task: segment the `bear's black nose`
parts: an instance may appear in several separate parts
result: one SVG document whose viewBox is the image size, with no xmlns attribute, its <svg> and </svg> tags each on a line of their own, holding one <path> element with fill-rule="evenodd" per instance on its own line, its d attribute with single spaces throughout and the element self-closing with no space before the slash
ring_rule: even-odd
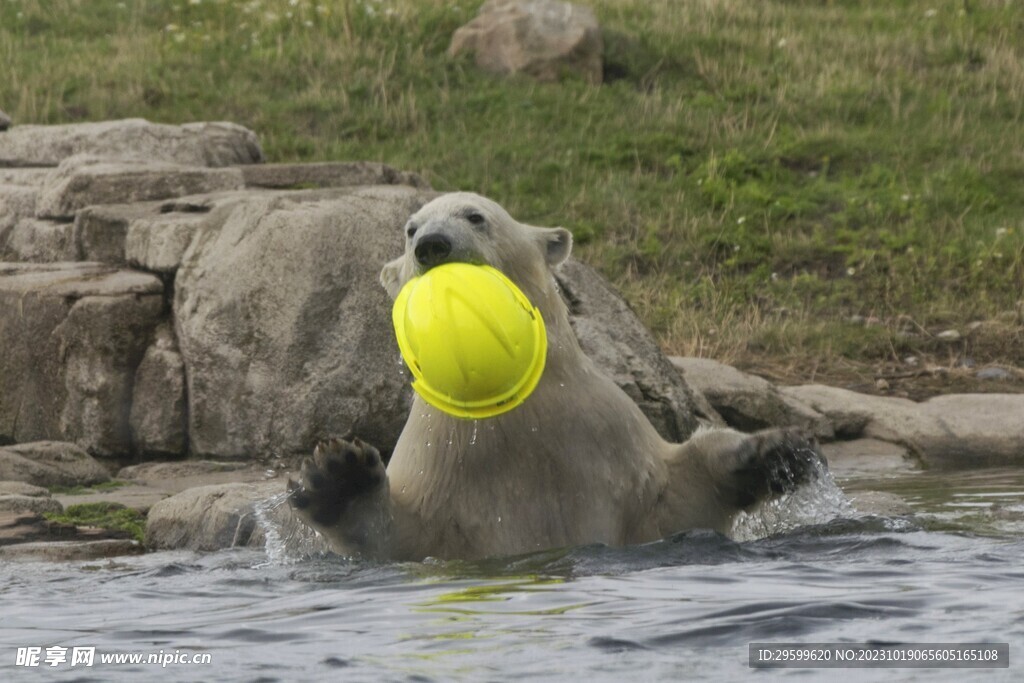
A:
<svg viewBox="0 0 1024 683">
<path fill-rule="evenodd" d="M 427 235 L 421 238 L 417 244 L 414 251 L 417 262 L 424 267 L 431 267 L 441 264 L 451 254 L 452 246 L 450 239 L 442 234 L 435 233 Z"/>
</svg>

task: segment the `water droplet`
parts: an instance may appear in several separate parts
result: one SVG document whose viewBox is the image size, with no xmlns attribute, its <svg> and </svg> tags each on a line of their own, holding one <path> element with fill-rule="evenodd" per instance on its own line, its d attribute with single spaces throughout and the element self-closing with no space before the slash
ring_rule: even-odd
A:
<svg viewBox="0 0 1024 683">
<path fill-rule="evenodd" d="M 500 523 L 501 523 L 502 519 L 502 517 L 500 516 L 497 517 L 497 522 Z"/>
</svg>

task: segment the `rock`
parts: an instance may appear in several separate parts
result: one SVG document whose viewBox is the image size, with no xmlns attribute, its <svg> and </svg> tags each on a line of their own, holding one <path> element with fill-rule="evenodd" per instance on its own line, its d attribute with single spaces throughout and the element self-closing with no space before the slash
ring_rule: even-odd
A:
<svg viewBox="0 0 1024 683">
<path fill-rule="evenodd" d="M 0 440 L 19 442 L 53 439 L 73 441 L 95 455 L 123 455 L 131 452 L 129 412 L 136 369 L 149 343 L 152 332 L 163 315 L 163 286 L 155 276 L 92 263 L 62 264 L 0 264 L 0 368 Z"/>
<path fill-rule="evenodd" d="M 147 270 L 164 273 L 173 273 L 179 267 L 183 256 L 195 235 L 207 219 L 203 214 L 170 213 L 151 218 L 142 218 L 130 222 L 125 239 L 125 258 L 130 265 Z"/>
<path fill-rule="evenodd" d="M 851 441 L 839 441 L 822 444 L 820 447 L 828 462 L 830 471 L 838 479 L 846 479 L 856 477 L 876 477 L 913 472 L 919 469 L 906 447 L 897 444 L 870 438 L 864 438 Z"/>
<path fill-rule="evenodd" d="M 998 367 L 987 367 L 977 371 L 976 378 L 980 380 L 993 381 L 1012 381 L 1017 379 L 1016 375 L 1004 368 Z"/>
<path fill-rule="evenodd" d="M 217 483 L 250 483 L 266 479 L 266 468 L 249 463 L 236 461 L 185 460 L 166 462 L 149 462 L 124 467 L 117 474 L 118 478 L 157 485 L 176 493 L 190 488 Z"/>
<path fill-rule="evenodd" d="M 153 342 L 147 350 L 135 373 L 132 401 L 129 419 L 136 453 L 146 456 L 159 455 L 184 455 L 187 447 L 185 410 L 186 406 L 184 363 L 169 325 L 161 325 L 156 331 Z"/>
<path fill-rule="evenodd" d="M 0 480 L 10 480 L 19 481 L 41 487 L 63 487 L 86 486 L 108 481 L 110 477 L 108 471 L 82 449 L 70 443 L 46 441 L 0 446 Z"/>
<path fill-rule="evenodd" d="M 386 451 L 395 445 L 411 401 L 407 378 L 403 377 L 390 322 L 390 302 L 378 281 L 380 267 L 404 248 L 400 227 L 426 197 L 412 188 L 396 186 L 364 189 L 331 200 L 313 196 L 251 197 L 231 208 L 220 229 L 203 229 L 190 247 L 177 274 L 174 306 L 177 336 L 188 379 L 189 436 L 193 455 L 241 459 L 270 454 L 309 453 L 320 437 L 354 431 Z"/>
<path fill-rule="evenodd" d="M 671 357 L 670 361 L 691 388 L 701 393 L 729 426 L 742 431 L 750 432 L 771 427 L 798 427 L 821 439 L 831 439 L 835 436 L 831 423 L 827 418 L 798 400 L 780 393 L 772 384 L 762 378 L 744 373 L 732 367 L 709 359 L 697 358 Z"/>
<path fill-rule="evenodd" d="M 140 119 L 121 120 L 49 126 L 21 125 L 0 136 L 0 166 L 56 166 L 69 157 L 82 154 L 119 158 L 132 158 L 194 166 L 219 167 L 262 162 L 263 156 L 257 137 L 252 131 L 232 123 L 192 123 L 179 126 L 156 124 Z"/>
<path fill-rule="evenodd" d="M 782 392 L 801 400 L 833 420 L 838 434 L 840 424 L 849 424 L 852 420 L 863 425 L 860 433 L 864 436 L 905 445 L 927 465 L 942 468 L 987 467 L 1022 464 L 1024 458 L 1024 394 L 968 394 L 940 396 L 919 404 L 906 399 L 869 396 L 831 387 L 809 385 L 781 388 Z"/>
<path fill-rule="evenodd" d="M 15 184 L 0 184 L 0 250 L 4 249 L 8 239 L 8 235 L 11 229 L 24 219 L 34 217 L 40 188 L 35 186 Z"/>
<path fill-rule="evenodd" d="M 75 239 L 80 248 L 82 260 L 121 265 L 125 263 L 125 243 L 130 224 L 136 219 L 159 215 L 159 202 L 101 205 L 93 205 L 82 209 L 76 213 L 74 221 Z"/>
<path fill-rule="evenodd" d="M 0 110 L 0 131 L 6 131 L 12 126 L 12 121 L 10 117 L 2 110 Z"/>
<path fill-rule="evenodd" d="M 577 74 L 590 83 L 599 84 L 602 80 L 602 63 L 603 43 L 600 29 L 595 16 L 589 8 L 555 0 L 490 0 L 481 7 L 478 16 L 455 32 L 448 52 L 452 57 L 465 52 L 473 53 L 477 67 L 499 74 L 525 73 L 541 81 L 556 81 L 566 73 Z"/>
<path fill-rule="evenodd" d="M 928 464 L 943 468 L 1017 466 L 1024 464 L 1024 394 L 958 394 L 934 397 L 920 405 L 923 415 L 942 424 L 942 432 L 923 434 L 920 447 L 925 454 Z"/>
<path fill-rule="evenodd" d="M 240 167 L 246 187 L 287 190 L 298 189 L 382 185 L 404 185 L 429 190 L 429 185 L 417 174 L 402 172 L 384 164 L 372 162 L 322 162 L 320 163 L 284 164 L 260 164 Z"/>
<path fill-rule="evenodd" d="M 147 518 L 146 542 L 151 548 L 168 549 L 213 550 L 255 544 L 254 533 L 257 528 L 255 505 L 282 491 L 282 483 L 276 481 L 269 484 L 258 485 L 241 483 L 213 485 L 192 488 L 159 502 L 152 507 Z"/>
<path fill-rule="evenodd" d="M 26 217 L 18 221 L 6 234 L 6 239 L 0 240 L 0 261 L 50 262 L 71 261 L 78 260 L 79 255 L 74 236 L 74 226 L 70 224 Z"/>
<path fill-rule="evenodd" d="M 0 480 L 0 495 L 15 495 L 39 497 L 48 497 L 52 494 L 45 488 L 29 484 L 21 481 L 13 480 L 8 480 L 4 481 Z"/>
<path fill-rule="evenodd" d="M 44 218 L 69 219 L 74 217 L 77 211 L 91 205 L 117 203 L 124 204 L 236 189 L 240 189 L 244 184 L 241 171 L 236 168 L 209 168 L 141 160 L 121 160 L 81 155 L 67 158 L 55 170 L 37 200 L 36 215 Z"/>
<path fill-rule="evenodd" d="M 721 422 L 714 410 L 703 401 L 703 396 L 692 390 L 665 358 L 653 337 L 625 302 L 598 273 L 576 260 L 570 259 L 556 272 L 556 279 L 570 311 L 570 322 L 584 352 L 635 401 L 662 436 L 671 441 L 682 442 L 698 427 L 698 416 L 713 422 Z"/>
<path fill-rule="evenodd" d="M 42 541 L 23 543 L 14 545 L 0 546 L 0 560 L 9 561 L 32 561 L 65 562 L 93 561 L 112 557 L 144 553 L 145 549 L 138 541 L 123 539 L 102 539 L 89 541 Z"/>
<path fill-rule="evenodd" d="M 58 501 L 48 497 L 33 496 L 10 494 L 0 495 L 0 512 L 29 512 L 39 514 L 50 512 L 59 513 L 63 511 L 63 506 Z"/>
<path fill-rule="evenodd" d="M 0 166 L 0 185 L 9 185 L 25 187 L 40 187 L 44 185 L 49 178 L 52 172 L 52 168 L 7 168 Z"/>
</svg>

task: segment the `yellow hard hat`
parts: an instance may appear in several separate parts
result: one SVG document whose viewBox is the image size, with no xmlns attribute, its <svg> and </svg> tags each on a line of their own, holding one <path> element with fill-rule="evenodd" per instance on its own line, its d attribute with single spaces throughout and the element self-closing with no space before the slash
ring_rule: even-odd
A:
<svg viewBox="0 0 1024 683">
<path fill-rule="evenodd" d="M 449 262 L 433 268 L 406 283 L 395 300 L 392 316 L 400 352 L 414 376 L 413 388 L 429 404 L 454 416 L 465 418 L 484 418 L 499 415 L 520 405 L 536 387 L 544 369 L 547 343 L 544 323 L 540 313 L 512 281 L 494 267 Z"/>
</svg>

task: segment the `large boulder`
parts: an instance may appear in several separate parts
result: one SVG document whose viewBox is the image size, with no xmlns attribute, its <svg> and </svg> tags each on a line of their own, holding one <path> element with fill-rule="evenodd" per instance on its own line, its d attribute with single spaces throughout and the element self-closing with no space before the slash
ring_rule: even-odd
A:
<svg viewBox="0 0 1024 683">
<path fill-rule="evenodd" d="M 187 373 L 189 434 L 193 455 L 241 458 L 267 454 L 309 452 L 320 437 L 352 431 L 388 450 L 396 441 L 411 401 L 390 328 L 389 302 L 377 279 L 382 265 L 402 250 L 401 226 L 426 198 L 414 188 L 397 186 L 362 189 L 337 198 L 256 196 L 233 206 L 221 226 L 203 228 L 185 255 L 177 275 L 174 308 L 178 340 Z"/>
<path fill-rule="evenodd" d="M 453 56 L 466 52 L 472 53 L 478 66 L 485 70 L 501 74 L 524 73 L 543 81 L 556 81 L 567 73 L 577 74 L 589 82 L 597 84 L 602 81 L 602 61 L 603 43 L 600 28 L 592 9 L 556 0 L 490 0 L 481 7 L 478 16 L 455 32 L 448 53 Z"/>
<path fill-rule="evenodd" d="M 662 353 L 655 339 L 626 303 L 596 271 L 577 261 L 571 260 L 562 265 L 555 277 L 570 312 L 570 322 L 584 352 L 592 359 L 635 401 L 662 436 L 670 441 L 682 442 L 697 428 L 699 418 L 716 425 L 722 421 L 700 394 L 691 390 Z"/>
<path fill-rule="evenodd" d="M 849 438 L 861 436 L 905 445 L 927 465 L 944 468 L 986 467 L 1024 464 L 1024 394 L 963 394 L 936 397 L 920 403 L 898 398 L 869 396 L 838 388 L 819 385 L 808 385 L 796 387 L 783 387 L 780 391 L 801 401 L 831 419 L 837 432 Z"/>
<path fill-rule="evenodd" d="M 53 439 L 76 442 L 92 454 L 123 455 L 131 453 L 129 412 L 136 369 L 144 354 L 155 327 L 164 314 L 163 284 L 152 275 L 91 263 L 60 263 L 56 264 L 0 264 L 0 392 L 0 441 L 20 442 Z"/>
<path fill-rule="evenodd" d="M 749 432 L 770 427 L 798 427 L 818 438 L 829 439 L 834 438 L 834 431 L 830 421 L 824 416 L 798 401 L 781 393 L 765 379 L 745 373 L 737 369 L 710 359 L 675 356 L 669 359 L 674 367 L 681 372 L 686 383 L 694 390 L 701 393 L 730 427 Z"/>
<path fill-rule="evenodd" d="M 233 547 L 263 544 L 263 535 L 259 533 L 256 506 L 282 490 L 282 483 L 276 481 L 262 484 L 237 483 L 219 484 L 191 488 L 154 504 L 148 513 L 146 527 L 146 545 L 152 548 L 164 549 L 216 550 Z"/>
<path fill-rule="evenodd" d="M 221 122 L 197 122 L 178 126 L 152 123 L 142 119 L 121 120 L 57 125 L 21 125 L 13 128 L 0 137 L 0 166 L 55 166 L 68 157 L 84 154 L 123 158 L 132 158 L 194 166 L 217 167 L 262 162 L 263 156 L 258 139 L 253 132 L 237 124 Z"/>
</svg>

